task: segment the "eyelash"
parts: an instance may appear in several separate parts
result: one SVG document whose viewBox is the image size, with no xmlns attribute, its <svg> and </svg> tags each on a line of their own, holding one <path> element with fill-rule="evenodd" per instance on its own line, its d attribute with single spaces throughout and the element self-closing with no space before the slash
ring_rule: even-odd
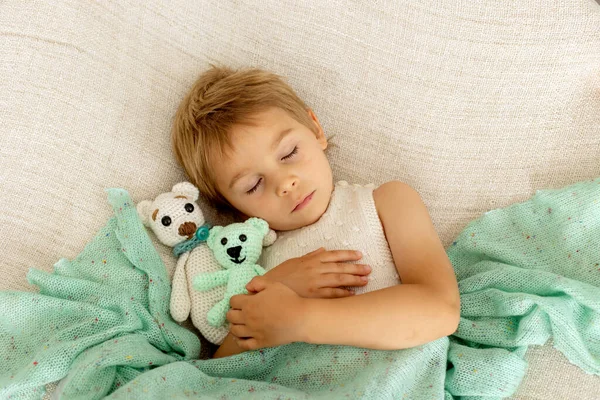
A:
<svg viewBox="0 0 600 400">
<path fill-rule="evenodd" d="M 262 178 L 260 178 L 256 185 L 251 189 L 246 192 L 247 194 L 251 194 L 255 192 L 258 188 L 262 180 Z"/>
<path fill-rule="evenodd" d="M 298 147 L 296 146 L 295 146 L 291 153 L 290 153 L 282 158 L 282 160 L 288 159 L 294 156 L 298 151 Z"/>
<path fill-rule="evenodd" d="M 285 160 L 293 157 L 298 152 L 298 148 L 296 145 L 293 150 L 287 155 L 283 157 L 282 156 L 282 160 Z M 256 185 L 245 193 L 250 194 L 251 194 L 255 192 L 257 190 L 261 183 L 263 178 L 260 178 Z"/>
</svg>

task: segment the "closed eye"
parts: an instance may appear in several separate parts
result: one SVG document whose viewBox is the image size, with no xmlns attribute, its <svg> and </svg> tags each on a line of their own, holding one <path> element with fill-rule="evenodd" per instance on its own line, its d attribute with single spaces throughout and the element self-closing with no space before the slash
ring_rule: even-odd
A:
<svg viewBox="0 0 600 400">
<path fill-rule="evenodd" d="M 298 152 L 298 148 L 296 145 L 293 150 L 287 155 L 282 158 L 282 160 L 285 160 L 290 158 L 294 156 Z"/>
<path fill-rule="evenodd" d="M 255 186 L 246 192 L 247 194 L 251 194 L 255 192 L 257 190 L 261 183 L 263 178 L 260 178 L 258 182 L 257 182 Z"/>
<path fill-rule="evenodd" d="M 286 160 L 291 158 L 298 153 L 298 148 L 296 145 L 293 150 L 287 155 L 283 157 L 282 156 L 282 160 Z M 260 178 L 256 185 L 246 192 L 247 194 L 251 194 L 257 191 L 261 183 L 263 178 Z"/>
</svg>

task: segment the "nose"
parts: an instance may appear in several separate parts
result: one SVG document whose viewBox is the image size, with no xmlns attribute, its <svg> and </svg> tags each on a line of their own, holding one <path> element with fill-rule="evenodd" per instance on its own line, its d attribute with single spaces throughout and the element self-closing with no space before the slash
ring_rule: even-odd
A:
<svg viewBox="0 0 600 400">
<path fill-rule="evenodd" d="M 227 249 L 227 254 L 231 257 L 236 259 L 239 257 L 242 247 L 243 246 L 236 246 Z"/>
<path fill-rule="evenodd" d="M 283 179 L 280 184 L 277 191 L 278 196 L 283 196 L 287 195 L 297 188 L 298 182 L 298 181 L 297 177 L 291 176 L 290 177 Z"/>
<path fill-rule="evenodd" d="M 188 221 L 179 226 L 178 231 L 179 235 L 182 236 L 187 236 L 189 240 L 190 239 L 196 231 L 197 227 L 195 223 L 191 222 Z"/>
</svg>

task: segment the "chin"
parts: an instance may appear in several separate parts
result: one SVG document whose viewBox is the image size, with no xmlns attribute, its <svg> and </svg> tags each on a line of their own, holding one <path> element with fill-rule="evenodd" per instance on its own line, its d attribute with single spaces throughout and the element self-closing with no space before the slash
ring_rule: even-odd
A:
<svg viewBox="0 0 600 400">
<path fill-rule="evenodd" d="M 270 228 L 279 231 L 289 231 L 298 229 L 312 224 L 318 220 L 320 216 L 316 217 L 308 216 L 304 216 L 301 218 L 293 218 L 288 221 L 284 223 L 270 225 Z"/>
<path fill-rule="evenodd" d="M 329 202 L 322 204 L 319 200 L 323 199 L 315 198 L 316 201 L 311 205 L 312 207 L 309 211 L 307 208 L 307 215 L 303 215 L 303 221 L 299 227 L 311 225 L 317 222 L 322 216 L 326 212 Z"/>
<path fill-rule="evenodd" d="M 295 230 L 303 227 L 309 224 L 303 221 L 291 221 L 289 222 L 281 225 L 279 229 L 275 228 L 272 228 L 278 231 L 286 231 Z"/>
<path fill-rule="evenodd" d="M 323 212 L 321 212 L 316 215 L 311 217 L 312 218 L 307 218 L 306 223 L 305 221 L 304 226 L 313 224 L 319 220 L 323 214 L 324 213 L 324 209 Z"/>
</svg>

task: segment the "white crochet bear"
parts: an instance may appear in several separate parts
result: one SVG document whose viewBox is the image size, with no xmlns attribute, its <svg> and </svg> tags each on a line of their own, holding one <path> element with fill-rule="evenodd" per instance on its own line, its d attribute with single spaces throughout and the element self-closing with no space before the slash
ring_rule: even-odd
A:
<svg viewBox="0 0 600 400">
<path fill-rule="evenodd" d="M 190 315 L 193 324 L 208 341 L 215 344 L 221 344 L 228 333 L 229 325 L 214 327 L 208 323 L 207 314 L 225 296 L 226 286 L 221 286 L 202 292 L 193 289 L 192 285 L 195 276 L 199 274 L 220 271 L 222 268 L 205 242 L 208 235 L 209 229 L 202 212 L 197 203 L 199 191 L 194 185 L 188 182 L 182 182 L 173 186 L 172 191 L 160 194 L 153 200 L 145 200 L 138 203 L 137 210 L 143 224 L 151 229 L 160 241 L 166 245 L 174 248 L 174 254 L 178 254 L 178 259 L 172 282 L 172 287 L 170 303 L 170 312 L 175 321 L 184 322 Z M 264 238 L 263 245 L 270 245 L 275 241 L 276 235 L 272 229 Z"/>
<path fill-rule="evenodd" d="M 214 257 L 212 252 L 206 244 L 205 239 L 202 243 L 179 255 L 172 281 L 172 287 L 170 303 L 170 311 L 173 318 L 179 322 L 183 322 L 191 315 L 192 323 L 209 342 L 216 344 L 221 344 L 228 332 L 228 325 L 217 327 L 209 325 L 206 317 L 209 310 L 222 299 L 225 293 L 225 287 L 218 287 L 206 292 L 199 292 L 193 289 L 191 285 L 195 276 L 202 273 L 218 271 L 222 269 Z M 182 182 L 173 186 L 172 191 L 160 194 L 153 201 L 145 200 L 138 203 L 137 208 L 138 213 L 144 225 L 151 228 L 161 243 L 175 248 L 193 240 L 197 232 L 202 236 L 201 228 L 206 222 L 202 211 L 198 205 L 199 190 L 192 184 L 188 182 Z M 208 229 L 205 225 L 204 230 L 207 237 Z"/>
</svg>

